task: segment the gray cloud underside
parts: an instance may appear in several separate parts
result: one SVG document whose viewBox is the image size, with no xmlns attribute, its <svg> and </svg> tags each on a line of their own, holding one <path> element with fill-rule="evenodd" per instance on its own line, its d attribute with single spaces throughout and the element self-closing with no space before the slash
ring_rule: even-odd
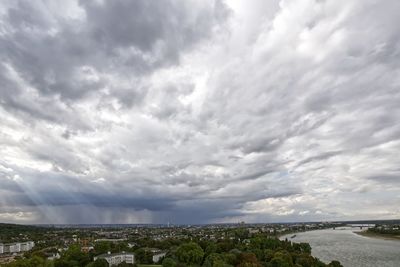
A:
<svg viewBox="0 0 400 267">
<path fill-rule="evenodd" d="M 279 221 L 393 218 L 400 218 L 400 62 L 400 4 L 396 1 L 254 1 L 250 5 L 240 1 L 65 1 L 56 4 L 49 1 L 4 1 L 0 10 L 0 221 L 21 222 L 86 223 L 186 222 L 190 223 L 252 221 Z"/>
</svg>

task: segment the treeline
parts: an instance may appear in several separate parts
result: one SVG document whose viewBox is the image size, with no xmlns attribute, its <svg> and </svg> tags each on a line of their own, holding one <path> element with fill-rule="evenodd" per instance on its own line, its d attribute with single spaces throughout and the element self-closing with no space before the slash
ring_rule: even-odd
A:
<svg viewBox="0 0 400 267">
<path fill-rule="evenodd" d="M 337 261 L 333 261 L 327 265 L 311 255 L 311 246 L 307 243 L 292 243 L 288 241 L 281 241 L 277 239 L 265 237 L 257 237 L 238 243 L 227 241 L 213 243 L 209 243 L 206 247 L 194 242 L 185 243 L 176 248 L 171 249 L 162 262 L 163 267 L 185 267 L 192 266 L 215 267 L 274 267 L 338 267 L 343 266 Z"/>
<path fill-rule="evenodd" d="M 307 243 L 293 243 L 289 241 L 282 241 L 278 239 L 260 235 L 259 236 L 243 240 L 238 239 L 232 240 L 206 241 L 202 240 L 190 241 L 185 241 L 177 245 L 172 245 L 164 259 L 160 262 L 163 267 L 341 267 L 342 265 L 336 261 L 326 264 L 311 255 L 311 246 Z M 66 251 L 61 254 L 61 258 L 53 261 L 46 260 L 44 256 L 39 254 L 34 254 L 28 259 L 21 259 L 7 265 L 7 267 L 105 267 L 109 265 L 103 260 L 92 261 L 94 256 L 109 249 L 114 250 L 125 248 L 120 246 L 104 243 L 96 244 L 95 251 L 88 253 L 82 252 L 79 245 L 72 245 Z M 143 248 L 137 248 L 135 251 L 136 264 L 150 264 L 152 259 L 150 254 Z M 125 263 L 118 266 L 132 266 Z"/>
<path fill-rule="evenodd" d="M 400 225 L 392 225 L 388 226 L 384 225 L 376 225 L 375 227 L 371 228 L 368 229 L 367 232 L 379 234 L 388 235 L 400 235 Z"/>
<path fill-rule="evenodd" d="M 19 241 L 21 237 L 27 235 L 31 239 L 36 236 L 40 236 L 47 232 L 48 228 L 41 227 L 29 225 L 25 225 L 7 224 L 0 223 L 0 241 L 4 243 L 10 242 L 14 242 L 15 240 Z"/>
</svg>

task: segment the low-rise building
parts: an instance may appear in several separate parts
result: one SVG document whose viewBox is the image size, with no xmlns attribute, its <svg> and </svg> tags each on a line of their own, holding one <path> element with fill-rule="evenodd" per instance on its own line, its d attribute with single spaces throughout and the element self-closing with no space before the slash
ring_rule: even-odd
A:
<svg viewBox="0 0 400 267">
<path fill-rule="evenodd" d="M 109 266 L 117 265 L 123 262 L 130 264 L 134 264 L 135 262 L 134 254 L 132 253 L 124 253 L 126 252 L 118 253 L 112 253 L 108 252 L 107 254 L 102 254 L 94 257 L 94 261 L 98 259 L 104 259 L 108 262 Z"/>
<path fill-rule="evenodd" d="M 163 258 L 166 256 L 166 252 L 157 252 L 155 253 L 154 253 L 152 258 L 153 262 L 153 263 L 157 263 Z"/>
<path fill-rule="evenodd" d="M 135 247 L 136 245 L 137 247 L 137 243 L 133 242 L 129 242 L 131 243 L 128 243 L 128 247 L 131 248 Z"/>
<path fill-rule="evenodd" d="M 53 260 L 60 259 L 60 257 L 61 257 L 59 253 L 51 253 L 46 255 L 48 260 Z"/>
</svg>

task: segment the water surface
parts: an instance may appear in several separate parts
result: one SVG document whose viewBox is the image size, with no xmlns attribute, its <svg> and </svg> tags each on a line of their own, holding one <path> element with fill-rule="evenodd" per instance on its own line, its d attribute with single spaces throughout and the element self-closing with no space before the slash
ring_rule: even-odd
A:
<svg viewBox="0 0 400 267">
<path fill-rule="evenodd" d="M 312 249 L 312 255 L 327 263 L 333 260 L 339 260 L 344 267 L 400 267 L 400 241 L 394 240 L 387 240 L 361 236 L 353 232 L 356 229 L 349 227 L 334 230 L 332 229 L 318 230 L 300 233 L 296 233 L 296 237 L 292 238 L 293 234 L 284 236 L 280 239 L 287 239 L 294 242 L 306 242 L 310 244 Z"/>
</svg>

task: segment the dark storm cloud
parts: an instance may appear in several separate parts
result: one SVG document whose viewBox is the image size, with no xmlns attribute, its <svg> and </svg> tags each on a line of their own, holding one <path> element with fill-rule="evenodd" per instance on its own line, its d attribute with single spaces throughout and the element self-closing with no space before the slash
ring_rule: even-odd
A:
<svg viewBox="0 0 400 267">
<path fill-rule="evenodd" d="M 6 203 L 13 203 L 18 205 L 27 206 L 49 205 L 51 206 L 82 205 L 87 204 L 99 207 L 114 207 L 131 208 L 137 210 L 149 210 L 153 211 L 166 210 L 171 208 L 175 199 L 171 196 L 148 196 L 135 190 L 129 192 L 123 189 L 114 187 L 113 185 L 93 182 L 88 182 L 74 177 L 70 177 L 56 173 L 49 173 L 45 175 L 37 173 L 31 173 L 20 170 L 19 173 L 24 176 L 13 179 L 1 178 L 2 189 L 14 193 L 5 198 Z"/>
<path fill-rule="evenodd" d="M 398 174 L 400 143 L 400 93 L 399 89 L 400 25 L 398 17 L 400 5 L 397 1 L 371 1 L 360 3 L 356 1 L 256 1 L 249 4 L 239 1 L 71 1 L 57 2 L 5 1 L 0 9 L 0 221 L 72 223 L 154 222 L 195 223 L 209 222 L 325 220 L 341 219 L 392 218 L 400 216 Z"/>
<path fill-rule="evenodd" d="M 199 9 L 192 13 L 190 4 L 186 2 L 166 1 L 159 3 L 144 1 L 107 1 L 101 4 L 95 1 L 82 1 L 79 6 L 83 8 L 81 16 L 72 20 L 55 16 L 41 3 L 33 3 L 29 1 L 18 1 L 5 9 L 3 20 L 5 32 L 0 38 L 0 45 L 2 62 L 11 68 L 25 84 L 16 84 L 7 77 L 2 76 L 2 83 L 11 84 L 2 90 L 1 96 L 4 107 L 24 112 L 43 119 L 55 120 L 54 115 L 42 113 L 24 104 L 23 92 L 26 86 L 33 87 L 39 94 L 40 105 L 46 102 L 58 101 L 59 96 L 68 106 L 73 105 L 73 101 L 84 97 L 91 93 L 115 97 L 128 107 L 140 102 L 146 94 L 146 89 L 141 84 L 142 75 L 148 75 L 160 67 L 179 63 L 180 53 L 193 47 L 199 42 L 212 34 L 213 28 L 224 21 L 228 14 L 226 7 L 218 2 L 208 5 L 197 4 Z M 129 76 L 137 80 L 119 86 L 101 75 L 106 73 L 117 74 L 123 77 Z M 59 107 L 61 116 L 65 108 Z"/>
<path fill-rule="evenodd" d="M 134 47 L 143 53 L 155 54 L 157 49 L 160 49 L 161 57 L 156 64 L 174 63 L 179 60 L 179 53 L 204 38 L 210 35 L 212 30 L 215 25 L 223 21 L 226 17 L 228 12 L 225 6 L 217 0 L 211 8 L 201 8 L 194 13 L 189 12 L 192 8 L 188 2 L 184 1 L 164 1 L 160 2 L 138 1 L 106 1 L 102 3 L 91 1 L 80 1 L 80 3 L 85 9 L 87 17 L 89 36 L 104 47 L 111 56 L 121 48 Z M 128 63 L 134 61 L 134 59 L 128 59 Z M 140 67 L 146 67 L 142 63 Z"/>
</svg>

